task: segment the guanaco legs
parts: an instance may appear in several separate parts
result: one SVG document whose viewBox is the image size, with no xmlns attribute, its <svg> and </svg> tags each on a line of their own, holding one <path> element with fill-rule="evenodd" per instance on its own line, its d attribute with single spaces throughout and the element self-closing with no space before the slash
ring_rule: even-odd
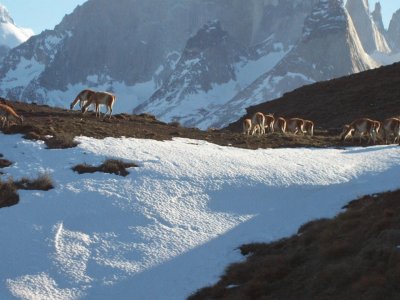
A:
<svg viewBox="0 0 400 300">
<path fill-rule="evenodd" d="M 17 114 L 14 110 L 14 109 L 9 106 L 5 104 L 0 103 L 0 120 L 2 123 L 2 128 L 4 128 L 7 124 L 7 129 L 10 125 L 10 121 L 15 121 L 20 124 L 24 123 L 23 122 L 23 117 Z"/>
<path fill-rule="evenodd" d="M 99 116 L 100 118 L 100 105 L 106 105 L 107 110 L 104 116 L 104 119 L 109 111 L 109 118 L 111 118 L 112 110 L 112 108 L 115 102 L 116 98 L 116 96 L 110 93 L 106 92 L 95 92 L 89 97 L 87 102 L 86 102 L 82 108 L 82 113 L 85 113 L 88 109 L 88 107 L 92 104 L 96 105 L 95 106 L 96 117 Z"/>
<path fill-rule="evenodd" d="M 252 127 L 252 123 L 251 119 L 244 119 L 243 122 L 243 134 L 250 135 L 251 133 Z"/>
</svg>

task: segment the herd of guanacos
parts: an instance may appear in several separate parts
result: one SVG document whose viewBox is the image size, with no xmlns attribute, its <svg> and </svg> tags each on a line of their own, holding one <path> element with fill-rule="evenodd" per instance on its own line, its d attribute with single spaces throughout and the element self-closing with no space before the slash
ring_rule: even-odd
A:
<svg viewBox="0 0 400 300">
<path fill-rule="evenodd" d="M 286 119 L 282 117 L 275 118 L 272 114 L 265 114 L 261 112 L 257 112 L 250 118 L 245 118 L 243 121 L 243 134 L 248 135 L 260 135 L 277 131 L 283 133 L 300 134 L 314 136 L 314 122 L 312 121 L 299 118 L 294 118 Z M 386 119 L 382 122 L 376 120 L 372 120 L 368 118 L 360 118 L 355 120 L 351 123 L 343 126 L 340 136 L 340 140 L 344 141 L 350 138 L 354 138 L 358 135 L 360 144 L 364 137 L 368 137 L 368 143 L 371 143 L 371 141 L 375 144 L 379 137 L 381 139 L 387 144 L 393 137 L 393 143 L 399 142 L 400 138 L 400 116 L 399 116 Z"/>
<path fill-rule="evenodd" d="M 283 133 L 300 134 L 314 136 L 314 122 L 299 118 L 294 118 L 286 119 L 282 117 L 275 118 L 272 114 L 265 114 L 261 112 L 257 112 L 250 118 L 243 119 L 243 134 L 248 135 L 260 135 L 277 131 Z M 391 142 L 390 139 L 393 138 L 393 143 L 400 142 L 400 116 L 387 118 L 382 122 L 365 118 L 357 119 L 351 123 L 344 125 L 339 138 L 343 141 L 358 136 L 360 144 L 364 137 L 368 137 L 368 143 L 372 142 L 375 144 L 378 138 L 382 139 L 386 143 Z M 73 109 L 78 102 L 79 102 L 82 113 L 85 113 L 91 104 L 95 106 L 95 115 L 100 117 L 100 105 L 105 105 L 107 109 L 104 118 L 109 114 L 109 118 L 111 118 L 113 106 L 117 97 L 110 92 L 100 92 L 86 89 L 81 91 L 70 105 L 70 109 Z M 0 121 L 2 128 L 9 127 L 11 122 L 15 122 L 21 124 L 23 123 L 23 116 L 18 115 L 12 107 L 3 100 L 0 99 Z"/>
</svg>

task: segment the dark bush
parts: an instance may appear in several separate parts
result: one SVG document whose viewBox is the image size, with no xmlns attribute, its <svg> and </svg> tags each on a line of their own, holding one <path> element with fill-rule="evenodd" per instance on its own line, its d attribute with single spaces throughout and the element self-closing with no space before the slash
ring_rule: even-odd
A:
<svg viewBox="0 0 400 300">
<path fill-rule="evenodd" d="M 99 166 L 93 166 L 86 164 L 87 163 L 77 165 L 72 168 L 72 170 L 79 173 L 79 174 L 88 173 L 100 172 L 113 174 L 121 176 L 126 176 L 130 173 L 126 170 L 126 168 L 137 167 L 139 166 L 134 163 L 130 162 L 124 162 L 120 160 L 110 159 L 109 159 Z"/>
<path fill-rule="evenodd" d="M 76 147 L 78 144 L 74 139 L 74 135 L 65 133 L 61 134 L 56 135 L 49 139 L 45 140 L 48 149 L 63 149 Z"/>
<path fill-rule="evenodd" d="M 19 195 L 17 194 L 17 190 L 11 179 L 8 180 L 10 181 L 4 182 L 0 181 L 0 208 L 7 207 L 17 204 L 19 201 Z"/>
<path fill-rule="evenodd" d="M 11 161 L 4 159 L 0 159 L 0 168 L 2 168 L 10 166 L 12 163 Z"/>
<path fill-rule="evenodd" d="M 47 191 L 53 188 L 54 188 L 54 186 L 52 180 L 48 174 L 41 174 L 35 179 L 33 179 L 23 178 L 18 181 L 14 182 L 14 184 L 18 189 L 29 190 L 40 190 Z"/>
</svg>

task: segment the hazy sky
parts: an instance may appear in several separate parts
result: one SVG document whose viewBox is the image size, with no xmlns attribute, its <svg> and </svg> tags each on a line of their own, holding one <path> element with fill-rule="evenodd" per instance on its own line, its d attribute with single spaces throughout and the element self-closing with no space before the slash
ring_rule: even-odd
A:
<svg viewBox="0 0 400 300">
<path fill-rule="evenodd" d="M 46 29 L 53 29 L 56 24 L 60 23 L 65 14 L 71 13 L 75 7 L 87 1 L 88 0 L 0 0 L 0 3 L 4 5 L 9 11 L 11 16 L 19 27 L 30 28 L 37 34 Z M 116 0 L 109 0 L 112 1 Z"/>
<path fill-rule="evenodd" d="M 88 0 L 0 0 L 0 3 L 7 7 L 16 24 L 21 27 L 30 28 L 34 30 L 36 35 L 45 29 L 53 29 L 62 19 L 64 15 L 72 12 L 75 7 L 87 1 Z M 393 13 L 400 8 L 400 0 L 380 0 L 382 6 L 384 23 L 387 28 Z M 373 10 L 377 0 L 369 0 L 371 10 Z M 119 1 L 117 0 L 109 0 L 112 1 Z"/>
<path fill-rule="evenodd" d="M 370 10 L 374 11 L 375 4 L 376 2 L 380 2 L 382 7 L 383 21 L 386 28 L 387 28 L 394 12 L 398 10 L 400 7 L 400 1 L 398 0 L 369 0 Z"/>
</svg>

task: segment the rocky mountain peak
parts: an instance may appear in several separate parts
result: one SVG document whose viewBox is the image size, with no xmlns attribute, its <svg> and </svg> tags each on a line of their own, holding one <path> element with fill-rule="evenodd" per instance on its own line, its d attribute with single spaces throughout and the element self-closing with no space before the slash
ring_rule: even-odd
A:
<svg viewBox="0 0 400 300">
<path fill-rule="evenodd" d="M 395 51 L 400 51 L 400 9 L 393 14 L 393 15 L 391 20 L 389 24 L 388 31 L 387 35 L 391 46 Z"/>
<path fill-rule="evenodd" d="M 345 16 L 343 5 L 343 0 L 321 0 L 315 7 L 305 22 L 303 32 L 303 39 L 310 39 L 337 31 L 345 30 L 347 25 L 346 14 Z"/>
<path fill-rule="evenodd" d="M 184 50 L 184 54 L 189 58 L 193 56 L 197 55 L 197 53 L 212 48 L 216 46 L 225 40 L 228 36 L 228 32 L 222 29 L 221 24 L 219 20 L 214 20 L 216 21 L 209 22 L 202 27 L 194 36 L 189 39 Z"/>
<path fill-rule="evenodd" d="M 382 10 L 380 2 L 378 2 L 375 4 L 375 8 L 374 10 L 371 14 L 374 21 L 380 32 L 384 35 L 386 34 L 386 31 L 384 27 L 382 15 Z"/>
<path fill-rule="evenodd" d="M 384 25 L 377 25 L 371 15 L 369 8 L 368 0 L 349 0 L 346 4 L 346 8 L 351 18 L 364 49 L 368 54 L 373 54 L 376 52 L 389 53 L 391 50 L 384 36 L 380 30 L 379 31 L 379 27 Z"/>
<path fill-rule="evenodd" d="M 0 22 L 3 23 L 8 23 L 15 24 L 13 19 L 11 17 L 6 7 L 0 4 Z"/>
</svg>

